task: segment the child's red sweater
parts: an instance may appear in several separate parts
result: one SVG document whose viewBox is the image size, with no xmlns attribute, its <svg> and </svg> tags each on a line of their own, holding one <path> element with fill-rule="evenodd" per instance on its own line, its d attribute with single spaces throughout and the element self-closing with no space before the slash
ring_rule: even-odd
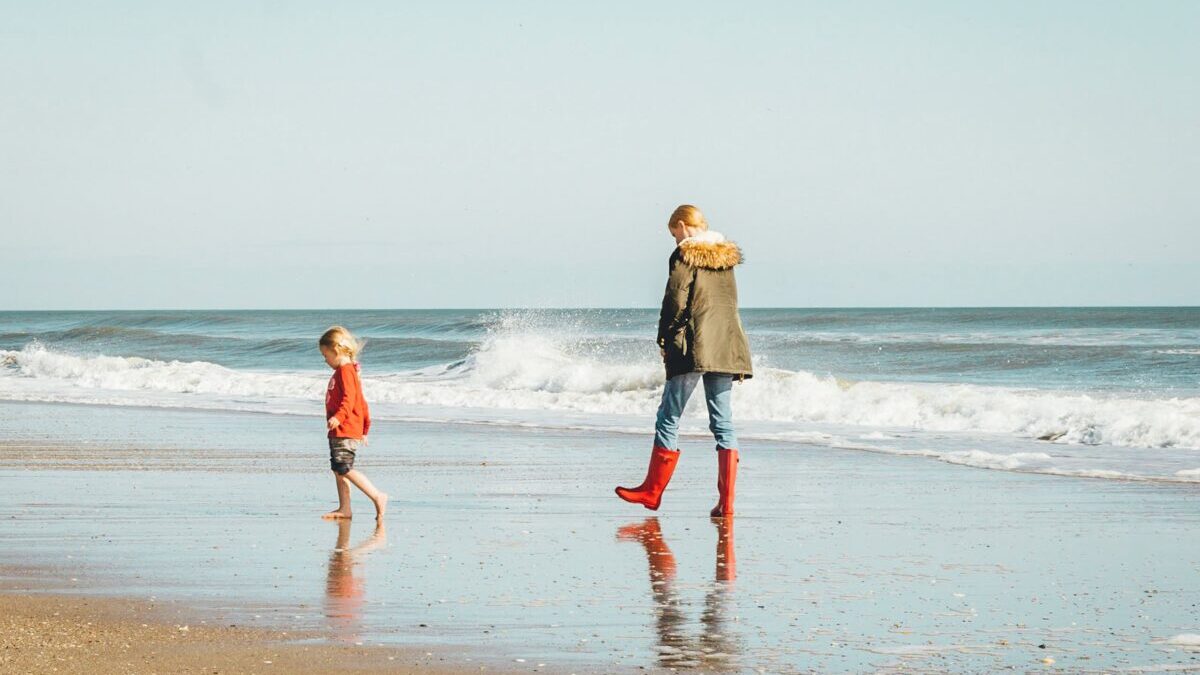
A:
<svg viewBox="0 0 1200 675">
<path fill-rule="evenodd" d="M 335 369 L 328 385 L 325 401 L 326 419 L 336 417 L 340 423 L 336 428 L 329 431 L 328 436 L 333 437 L 360 439 L 368 434 L 370 426 L 370 417 L 368 405 L 362 393 L 361 383 L 358 372 L 359 368 L 357 363 L 348 363 Z"/>
</svg>

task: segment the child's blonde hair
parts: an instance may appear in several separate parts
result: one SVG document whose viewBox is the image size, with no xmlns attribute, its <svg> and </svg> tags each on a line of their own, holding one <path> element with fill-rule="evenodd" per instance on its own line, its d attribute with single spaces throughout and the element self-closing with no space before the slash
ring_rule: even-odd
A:
<svg viewBox="0 0 1200 675">
<path fill-rule="evenodd" d="M 353 336 L 348 329 L 339 325 L 335 325 L 326 330 L 322 335 L 319 341 L 319 346 L 333 350 L 337 354 L 345 356 L 353 362 L 357 362 L 357 358 L 363 347 L 363 343 Z"/>
<path fill-rule="evenodd" d="M 677 222 L 682 221 L 684 226 L 704 231 L 708 231 L 708 225 L 702 213 L 696 206 L 685 204 L 677 207 L 672 214 L 668 223 L 669 228 Z"/>
</svg>

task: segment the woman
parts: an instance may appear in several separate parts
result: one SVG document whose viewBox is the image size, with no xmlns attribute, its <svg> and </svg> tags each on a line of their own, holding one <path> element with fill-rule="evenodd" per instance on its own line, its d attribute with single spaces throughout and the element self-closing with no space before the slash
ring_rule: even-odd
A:
<svg viewBox="0 0 1200 675">
<path fill-rule="evenodd" d="M 703 379 L 710 428 L 717 442 L 719 501 L 709 514 L 714 517 L 733 515 L 738 458 L 737 442 L 732 423 L 731 394 L 734 379 L 740 381 L 752 376 L 751 355 L 739 315 L 734 267 L 743 261 L 739 246 L 710 230 L 702 213 L 695 206 L 681 205 L 672 213 L 668 227 L 678 246 L 669 259 L 669 276 L 659 321 L 658 342 L 665 366 L 667 379 L 657 417 L 655 440 L 646 479 L 636 488 L 615 488 L 618 497 L 656 511 L 680 457 L 677 447 L 678 421 L 697 383 Z"/>
</svg>

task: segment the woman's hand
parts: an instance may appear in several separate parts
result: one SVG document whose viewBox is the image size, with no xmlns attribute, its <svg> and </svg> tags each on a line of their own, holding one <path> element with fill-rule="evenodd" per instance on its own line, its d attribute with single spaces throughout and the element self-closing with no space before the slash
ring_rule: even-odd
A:
<svg viewBox="0 0 1200 675">
<path fill-rule="evenodd" d="M 660 347 L 660 355 L 661 359 L 665 362 L 666 358 L 666 355 L 665 348 Z"/>
<path fill-rule="evenodd" d="M 336 417 L 332 417 L 327 420 L 327 427 L 329 430 L 333 430 L 340 426 L 340 420 Z"/>
</svg>

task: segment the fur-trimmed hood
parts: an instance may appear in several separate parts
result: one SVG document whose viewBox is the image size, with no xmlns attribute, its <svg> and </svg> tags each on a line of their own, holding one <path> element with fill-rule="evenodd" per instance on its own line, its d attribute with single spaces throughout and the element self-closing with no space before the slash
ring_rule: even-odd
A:
<svg viewBox="0 0 1200 675">
<path fill-rule="evenodd" d="M 678 247 L 682 260 L 689 265 L 696 267 L 717 270 L 729 269 L 743 262 L 743 255 L 739 247 L 733 242 L 726 240 L 724 236 L 718 232 L 707 231 L 692 237 L 687 238 L 679 243 Z"/>
</svg>

